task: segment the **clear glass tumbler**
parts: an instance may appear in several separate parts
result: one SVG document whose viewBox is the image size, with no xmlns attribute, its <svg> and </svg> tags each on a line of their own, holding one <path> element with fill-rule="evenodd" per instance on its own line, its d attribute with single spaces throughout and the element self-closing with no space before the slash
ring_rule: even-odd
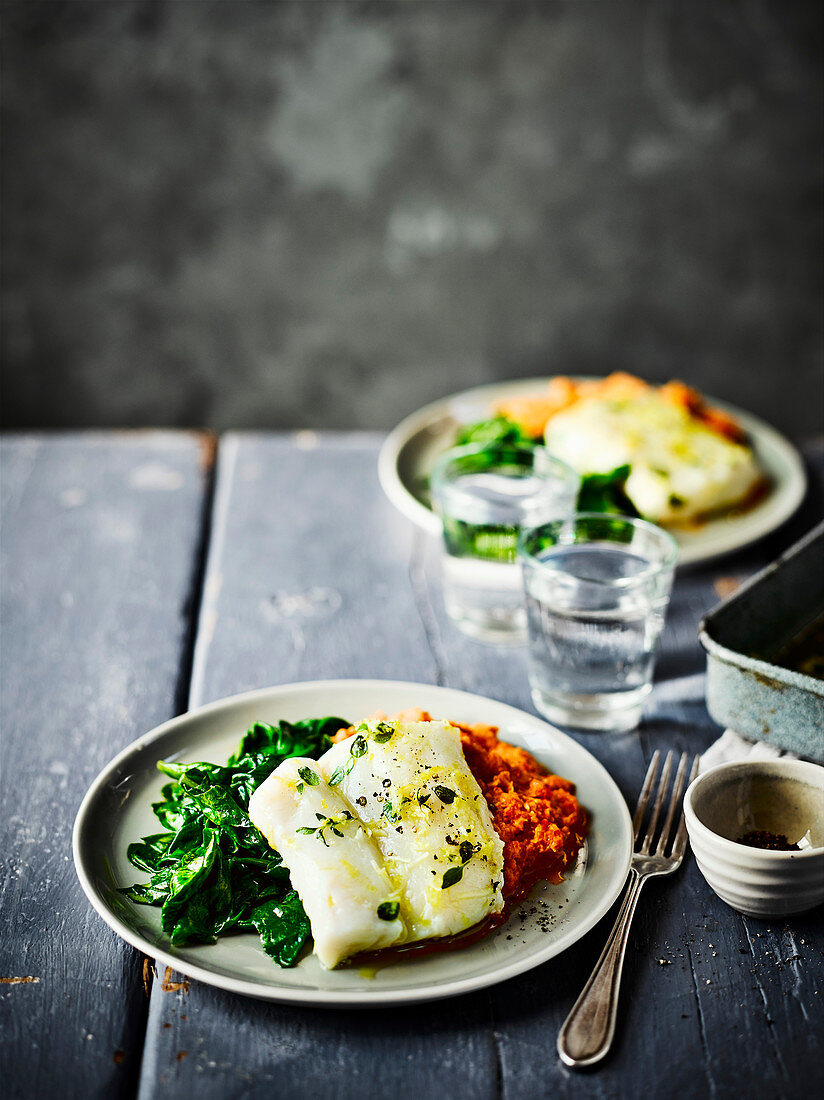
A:
<svg viewBox="0 0 824 1100">
<path fill-rule="evenodd" d="M 479 445 L 456 448 L 443 455 L 434 467 L 431 483 L 434 505 L 443 523 L 443 547 L 442 572 L 446 610 L 461 630 L 475 639 L 496 644 L 525 644 L 527 637 L 521 571 L 517 563 L 517 540 L 520 529 L 570 514 L 574 509 L 580 484 L 578 473 L 540 447 L 504 446 L 493 451 Z"/>
<path fill-rule="evenodd" d="M 641 520 L 602 514 L 579 513 L 568 518 L 524 529 L 518 542 L 526 600 L 529 641 L 529 672 L 533 701 L 539 712 L 555 723 L 589 730 L 618 731 L 635 728 L 640 718 L 645 700 L 651 690 L 655 650 L 664 621 L 677 559 L 677 544 L 662 528 Z"/>
</svg>

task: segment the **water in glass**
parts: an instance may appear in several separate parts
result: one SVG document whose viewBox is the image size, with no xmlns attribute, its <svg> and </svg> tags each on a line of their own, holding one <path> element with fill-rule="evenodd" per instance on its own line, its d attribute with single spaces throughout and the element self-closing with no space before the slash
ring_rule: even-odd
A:
<svg viewBox="0 0 824 1100">
<path fill-rule="evenodd" d="M 534 474 L 490 471 L 465 475 L 458 481 L 441 489 L 444 539 L 443 575 L 445 603 L 448 612 L 464 631 L 478 638 L 503 644 L 523 644 L 526 640 L 526 614 L 523 602 L 521 571 L 516 561 L 517 544 L 520 522 L 539 523 L 570 511 L 575 495 L 569 492 L 560 493 L 557 486 Z"/>
<path fill-rule="evenodd" d="M 663 624 L 669 593 L 669 583 L 644 583 L 642 577 L 649 569 L 649 561 L 639 554 L 612 543 L 554 546 L 523 563 L 530 648 L 530 679 L 536 706 L 553 720 L 586 728 L 631 728 L 637 723 L 645 697 L 650 692 L 655 648 Z"/>
</svg>

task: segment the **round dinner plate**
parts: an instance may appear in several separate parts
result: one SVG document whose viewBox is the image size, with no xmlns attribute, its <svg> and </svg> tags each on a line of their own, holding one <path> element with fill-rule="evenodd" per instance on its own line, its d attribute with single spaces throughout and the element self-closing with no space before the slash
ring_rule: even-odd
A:
<svg viewBox="0 0 824 1100">
<path fill-rule="evenodd" d="M 456 690 L 428 685 L 374 680 L 309 682 L 260 690 L 218 701 L 162 724 L 123 750 L 97 777 L 82 802 L 74 825 L 73 850 L 78 877 L 90 902 L 107 924 L 132 946 L 192 978 L 234 992 L 268 1000 L 330 1006 L 361 1006 L 434 1000 L 495 984 L 550 960 L 582 937 L 611 907 L 628 875 L 632 843 L 630 815 L 620 792 L 604 767 L 577 743 L 538 718 L 503 703 Z M 437 718 L 499 726 L 501 738 L 526 748 L 550 770 L 575 782 L 579 799 L 591 814 L 591 832 L 574 872 L 560 885 L 538 884 L 524 907 L 517 906 L 508 922 L 478 942 L 459 950 L 410 957 L 365 970 L 354 964 L 325 972 L 314 955 L 306 953 L 293 969 L 281 969 L 263 952 L 256 934 L 232 934 L 211 945 L 173 947 L 160 928 L 160 909 L 133 903 L 117 890 L 145 877 L 126 860 L 127 844 L 161 828 L 151 809 L 166 779 L 155 769 L 158 759 L 225 762 L 249 725 L 258 720 L 269 722 L 333 715 L 357 721 L 380 709 L 390 714 L 412 707 L 422 707 Z"/>
<path fill-rule="evenodd" d="M 387 437 L 381 449 L 378 466 L 380 482 L 386 495 L 398 510 L 417 525 L 435 534 L 440 533 L 440 524 L 427 502 L 426 489 L 430 472 L 437 456 L 452 446 L 459 427 L 488 417 L 490 406 L 504 399 L 539 392 L 546 387 L 549 378 L 497 383 L 470 389 L 432 403 L 405 418 Z M 706 398 L 710 403 L 732 414 L 747 432 L 761 468 L 769 479 L 771 488 L 762 500 L 750 509 L 711 519 L 693 529 L 670 529 L 679 545 L 679 565 L 698 564 L 747 546 L 776 529 L 796 511 L 806 492 L 806 472 L 798 452 L 786 438 L 758 418 L 712 398 Z"/>
</svg>

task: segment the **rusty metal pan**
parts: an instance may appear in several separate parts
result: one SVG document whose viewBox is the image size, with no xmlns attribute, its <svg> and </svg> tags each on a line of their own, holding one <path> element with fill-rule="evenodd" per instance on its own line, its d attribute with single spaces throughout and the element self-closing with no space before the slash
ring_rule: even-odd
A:
<svg viewBox="0 0 824 1100">
<path fill-rule="evenodd" d="M 820 525 L 710 612 L 701 623 L 698 636 L 707 653 L 707 706 L 713 719 L 743 736 L 767 742 L 813 760 L 824 762 L 824 680 L 781 665 L 776 659 L 790 642 L 824 615 L 824 524 Z"/>
</svg>

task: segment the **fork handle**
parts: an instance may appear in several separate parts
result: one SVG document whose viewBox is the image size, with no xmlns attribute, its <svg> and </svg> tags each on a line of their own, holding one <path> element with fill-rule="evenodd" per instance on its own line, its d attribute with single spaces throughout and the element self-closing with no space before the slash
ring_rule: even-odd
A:
<svg viewBox="0 0 824 1100">
<path fill-rule="evenodd" d="M 628 935 L 644 879 L 633 867 L 630 873 L 630 883 L 617 918 L 603 951 L 589 979 L 559 1033 L 557 1044 L 558 1054 L 565 1064 L 574 1068 L 589 1066 L 603 1058 L 609 1051 L 614 1036 L 621 976 Z"/>
</svg>

